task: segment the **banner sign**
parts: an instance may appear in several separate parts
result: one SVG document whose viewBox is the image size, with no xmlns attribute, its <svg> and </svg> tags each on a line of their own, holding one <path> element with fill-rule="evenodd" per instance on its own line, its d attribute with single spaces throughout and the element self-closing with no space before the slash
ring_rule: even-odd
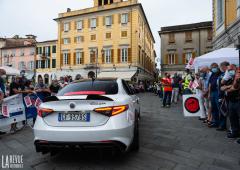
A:
<svg viewBox="0 0 240 170">
<path fill-rule="evenodd" d="M 195 94 L 190 94 L 192 95 L 183 95 L 183 102 L 184 116 L 187 117 L 200 117 L 204 112 L 204 108 L 203 103 L 201 97 Z"/>
<path fill-rule="evenodd" d="M 22 94 L 16 94 L 18 95 L 11 96 L 4 99 L 3 100 L 1 104 L 0 115 L 0 127 L 7 126 L 15 122 L 19 122 L 25 120 L 26 120 L 25 112 L 25 108 L 23 104 L 23 99 Z"/>
<path fill-rule="evenodd" d="M 37 109 L 35 105 L 37 101 L 38 97 L 36 94 L 30 94 L 24 97 L 24 101 L 22 102 L 24 102 L 26 117 L 27 119 L 34 118 L 37 116 Z"/>
</svg>

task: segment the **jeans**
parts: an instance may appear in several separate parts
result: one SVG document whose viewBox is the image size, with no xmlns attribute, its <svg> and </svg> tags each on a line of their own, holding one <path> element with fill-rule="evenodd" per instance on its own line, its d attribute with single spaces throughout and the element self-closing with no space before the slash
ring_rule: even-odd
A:
<svg viewBox="0 0 240 170">
<path fill-rule="evenodd" d="M 164 91 L 163 100 L 163 106 L 169 105 L 170 106 L 171 105 L 171 101 L 172 91 Z"/>
<path fill-rule="evenodd" d="M 178 99 L 179 92 L 179 88 L 173 88 L 171 101 L 173 104 L 173 102 L 177 103 Z"/>
<path fill-rule="evenodd" d="M 239 133 L 240 129 L 239 120 L 240 116 L 239 118 L 240 111 L 239 104 L 240 106 L 240 101 L 238 102 L 233 102 L 229 101 L 229 116 L 231 127 L 232 133 L 234 134 Z"/>
<path fill-rule="evenodd" d="M 222 111 L 219 111 L 220 116 L 219 119 L 219 127 L 225 129 L 227 128 L 227 117 L 220 112 Z M 220 106 L 224 103 L 220 102 L 219 102 L 219 108 L 220 110 Z"/>
<path fill-rule="evenodd" d="M 219 110 L 219 101 L 218 92 L 216 91 L 212 91 L 210 95 L 210 98 L 212 110 L 212 123 L 217 126 L 219 125 L 219 117 L 220 119 Z"/>
</svg>

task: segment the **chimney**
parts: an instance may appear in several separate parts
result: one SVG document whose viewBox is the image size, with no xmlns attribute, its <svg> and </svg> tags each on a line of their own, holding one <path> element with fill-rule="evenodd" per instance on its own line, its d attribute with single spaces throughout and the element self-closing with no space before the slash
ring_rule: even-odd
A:
<svg viewBox="0 0 240 170">
<path fill-rule="evenodd" d="M 67 12 L 71 12 L 71 8 L 67 8 Z"/>
<path fill-rule="evenodd" d="M 36 37 L 37 36 L 30 34 L 26 35 L 25 36 L 29 39 L 34 39 L 35 41 Z"/>
</svg>

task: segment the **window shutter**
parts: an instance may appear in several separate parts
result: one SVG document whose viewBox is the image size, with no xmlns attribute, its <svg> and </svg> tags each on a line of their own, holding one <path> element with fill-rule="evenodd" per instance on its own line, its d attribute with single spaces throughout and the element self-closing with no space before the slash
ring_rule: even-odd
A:
<svg viewBox="0 0 240 170">
<path fill-rule="evenodd" d="M 128 48 L 128 62 L 131 63 L 132 63 L 132 49 L 130 48 Z"/>
<path fill-rule="evenodd" d="M 52 47 L 48 46 L 48 56 L 50 56 L 51 52 L 51 48 Z"/>
<path fill-rule="evenodd" d="M 75 21 L 74 24 L 74 29 L 77 30 L 77 21 Z"/>
<path fill-rule="evenodd" d="M 85 26 L 84 21 L 84 20 L 82 20 L 82 29 L 84 29 L 84 24 Z"/>
<path fill-rule="evenodd" d="M 36 62 L 36 69 L 38 69 L 38 59 Z"/>
<path fill-rule="evenodd" d="M 164 60 L 164 64 L 168 64 L 168 54 L 166 54 Z"/>
<path fill-rule="evenodd" d="M 71 42 L 71 38 L 69 38 L 69 45 Z"/>
<path fill-rule="evenodd" d="M 84 52 L 82 52 L 81 63 L 82 64 L 84 64 Z"/>
<path fill-rule="evenodd" d="M 131 22 L 131 12 L 129 12 L 128 15 L 128 22 Z"/>
<path fill-rule="evenodd" d="M 105 56 L 103 52 L 102 54 L 102 62 L 104 65 L 105 61 Z"/>
<path fill-rule="evenodd" d="M 121 22 L 121 14 L 119 14 L 118 21 L 119 19 L 119 25 Z"/>
<path fill-rule="evenodd" d="M 60 57 L 60 66 L 64 65 L 63 64 L 63 54 L 61 54 Z"/>
<path fill-rule="evenodd" d="M 82 41 L 83 43 L 84 41 L 84 36 L 81 37 Z"/>
<path fill-rule="evenodd" d="M 182 62 L 182 64 L 186 64 L 186 53 L 183 53 Z"/>
<path fill-rule="evenodd" d="M 68 60 L 67 65 L 70 65 L 71 61 L 71 55 L 72 54 L 68 53 Z"/>
<path fill-rule="evenodd" d="M 111 63 L 114 63 L 114 49 L 111 49 Z"/>
<path fill-rule="evenodd" d="M 178 64 L 178 54 L 175 54 L 175 64 Z"/>
<path fill-rule="evenodd" d="M 192 57 L 193 59 L 196 58 L 196 52 L 192 52 Z"/>
<path fill-rule="evenodd" d="M 114 24 L 114 15 L 112 15 L 111 20 L 112 24 Z"/>
<path fill-rule="evenodd" d="M 67 23 L 69 24 L 69 30 L 71 30 L 71 22 Z"/>
<path fill-rule="evenodd" d="M 76 65 L 77 62 L 75 61 L 77 60 L 76 57 L 76 52 L 74 52 L 73 63 L 73 65 Z"/>
<path fill-rule="evenodd" d="M 77 41 L 77 37 L 74 37 L 74 43 L 78 42 Z"/>
<path fill-rule="evenodd" d="M 122 62 L 121 61 L 121 49 L 118 49 L 118 63 Z"/>
<path fill-rule="evenodd" d="M 88 28 L 91 28 L 91 19 L 88 19 Z"/>
<path fill-rule="evenodd" d="M 107 17 L 103 16 L 103 26 L 105 26 L 105 22 L 106 18 Z"/>
<path fill-rule="evenodd" d="M 61 40 L 61 44 L 63 44 L 64 43 L 64 39 L 62 38 Z"/>
<path fill-rule="evenodd" d="M 97 16 L 96 21 L 96 26 L 97 28 L 99 24 L 99 20 Z"/>
<path fill-rule="evenodd" d="M 64 30 L 64 23 L 61 23 L 60 26 L 61 32 L 65 31 Z"/>
</svg>

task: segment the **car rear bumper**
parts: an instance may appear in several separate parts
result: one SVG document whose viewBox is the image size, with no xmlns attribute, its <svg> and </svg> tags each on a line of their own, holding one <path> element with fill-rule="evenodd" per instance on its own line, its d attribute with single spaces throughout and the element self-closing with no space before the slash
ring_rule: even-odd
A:
<svg viewBox="0 0 240 170">
<path fill-rule="evenodd" d="M 110 119 L 105 125 L 94 127 L 55 127 L 49 126 L 44 122 L 42 118 L 38 118 L 34 126 L 34 134 L 35 138 L 34 139 L 37 151 L 38 149 L 46 146 L 46 148 L 54 148 L 54 146 L 61 147 L 66 145 L 70 145 L 70 146 L 74 145 L 78 147 L 87 146 L 92 146 L 96 144 L 100 147 L 103 147 L 107 145 L 111 145 L 116 146 L 116 143 L 122 145 L 121 148 L 127 150 L 129 147 L 133 139 L 134 123 L 126 120 L 126 115 L 117 115 L 120 116 L 125 117 L 125 122 L 120 124 L 118 120 L 123 118 Z"/>
<path fill-rule="evenodd" d="M 37 153 L 38 152 L 42 152 L 45 153 L 52 151 L 56 151 L 69 150 L 71 149 L 75 151 L 79 150 L 96 149 L 100 148 L 103 149 L 113 149 L 117 150 L 121 152 L 125 152 L 127 150 L 127 146 L 124 144 L 120 142 L 116 141 L 111 141 L 93 142 L 51 142 L 39 140 L 37 140 L 34 142 Z"/>
</svg>

